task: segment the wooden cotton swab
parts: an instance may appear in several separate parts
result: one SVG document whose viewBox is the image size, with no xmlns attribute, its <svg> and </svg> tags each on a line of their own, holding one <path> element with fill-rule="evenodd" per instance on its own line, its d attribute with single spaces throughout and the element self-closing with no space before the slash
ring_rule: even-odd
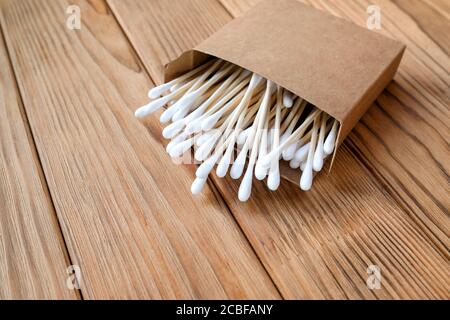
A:
<svg viewBox="0 0 450 320">
<path fill-rule="evenodd" d="M 279 145 L 280 129 L 281 115 L 282 95 L 282 91 L 280 87 L 278 87 L 276 107 L 276 113 L 274 127 L 273 136 L 273 140 L 272 149 L 277 149 Z M 279 157 L 274 157 L 274 160 L 273 160 L 269 170 L 269 174 L 267 182 L 268 188 L 273 191 L 279 187 L 280 183 L 279 161 Z"/>
<path fill-rule="evenodd" d="M 311 140 L 307 159 L 306 164 L 300 179 L 300 187 L 302 190 L 307 191 L 311 189 L 313 178 L 313 160 L 315 149 L 317 142 L 317 133 L 319 128 L 320 120 L 320 114 L 315 118 L 314 123 L 312 130 Z"/>
<path fill-rule="evenodd" d="M 218 165 L 216 171 L 217 176 L 221 177 L 225 176 L 228 170 L 234 150 L 235 145 L 237 140 L 238 134 L 242 127 L 244 127 L 250 123 L 254 114 L 258 111 L 258 107 L 261 103 L 264 96 L 265 95 L 261 95 L 256 103 L 255 103 L 242 113 L 245 117 L 241 124 L 240 118 L 232 134 L 232 139 L 228 145 L 224 155 L 223 156 Z"/>
<path fill-rule="evenodd" d="M 204 70 L 212 65 L 213 61 L 209 61 L 209 62 L 202 65 L 186 73 L 181 76 L 159 86 L 153 88 L 149 90 L 148 95 L 149 99 L 156 99 L 162 95 L 165 92 L 174 86 L 186 80 L 200 72 Z"/>
<path fill-rule="evenodd" d="M 320 129 L 317 145 L 314 155 L 313 162 L 313 170 L 317 172 L 318 172 L 322 169 L 324 161 L 324 149 L 323 151 L 324 146 L 324 142 L 326 131 L 326 125 L 328 118 L 326 114 L 322 113 Z"/>
<path fill-rule="evenodd" d="M 337 135 L 337 131 L 339 124 L 340 123 L 336 120 L 334 120 L 332 128 L 325 141 L 324 146 L 324 152 L 329 155 L 332 154 L 335 146 L 336 137 Z"/>
<path fill-rule="evenodd" d="M 269 116 L 269 112 L 265 112 L 265 118 L 263 121 L 263 126 L 261 130 L 261 138 L 258 146 L 259 152 L 258 159 L 262 159 L 267 153 L 267 136 L 268 130 Z M 259 161 L 256 162 L 255 171 L 255 176 L 258 180 L 262 180 L 267 176 L 269 168 L 266 168 L 259 165 Z"/>
<path fill-rule="evenodd" d="M 267 80 L 267 87 L 261 107 L 261 115 L 258 120 L 258 123 L 256 129 L 256 136 L 253 142 L 253 147 L 251 152 L 247 170 L 241 182 L 238 193 L 238 197 L 240 201 L 244 202 L 248 200 L 250 196 L 251 192 L 252 185 L 253 171 L 257 156 L 258 152 L 258 146 L 260 142 L 260 137 L 263 126 L 266 119 L 267 110 L 269 106 L 270 99 L 272 88 L 273 83 L 269 80 Z M 238 157 L 241 156 L 242 152 L 241 152 Z M 241 161 L 246 162 L 242 158 Z M 236 161 L 233 165 L 238 161 L 236 158 Z"/>
</svg>

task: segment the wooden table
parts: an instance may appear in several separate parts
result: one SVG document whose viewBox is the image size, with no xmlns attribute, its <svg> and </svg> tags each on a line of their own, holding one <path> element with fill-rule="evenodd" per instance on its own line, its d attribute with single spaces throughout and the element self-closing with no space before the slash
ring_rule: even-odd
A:
<svg viewBox="0 0 450 320">
<path fill-rule="evenodd" d="M 177 298 L 358 299 L 449 298 L 450 280 L 449 255 L 449 134 L 450 6 L 448 0 L 366 0 L 344 1 L 306 0 L 308 4 L 362 25 L 366 25 L 366 8 L 374 3 L 382 9 L 382 28 L 379 32 L 402 41 L 408 48 L 397 75 L 356 127 L 339 150 L 332 173 L 318 176 L 313 190 L 305 193 L 285 180 L 277 192 L 269 192 L 262 182 L 255 183 L 251 200 L 245 204 L 237 201 L 237 182 L 212 176 L 203 195 L 193 197 L 188 190 L 194 175 L 195 166 L 173 164 L 164 150 L 161 128 L 156 116 L 139 123 L 132 112 L 147 101 L 146 92 L 155 83 L 161 83 L 163 65 L 203 39 L 251 6 L 254 0 L 69 0 L 1 0 L 0 85 L 0 298 L 52 298 L 73 299 L 146 298 Z M 82 23 L 80 31 L 66 28 L 68 4 L 79 5 Z M 381 289 L 370 289 L 366 282 L 371 280 L 370 265 L 381 271 Z M 77 275 L 81 275 L 81 290 L 73 289 Z"/>
</svg>

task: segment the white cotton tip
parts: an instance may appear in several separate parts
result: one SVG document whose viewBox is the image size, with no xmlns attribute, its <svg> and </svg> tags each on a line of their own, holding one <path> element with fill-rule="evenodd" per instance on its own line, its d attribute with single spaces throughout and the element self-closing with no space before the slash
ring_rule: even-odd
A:
<svg viewBox="0 0 450 320">
<path fill-rule="evenodd" d="M 166 123 L 170 121 L 174 113 L 175 113 L 179 110 L 178 109 L 175 103 L 174 105 L 171 106 L 162 113 L 160 117 L 160 122 L 162 123 Z"/>
<path fill-rule="evenodd" d="M 323 149 L 324 145 L 322 143 L 318 143 L 317 147 L 314 154 L 313 163 L 313 170 L 317 172 L 318 172 L 322 169 L 324 162 L 324 154 Z"/>
<path fill-rule="evenodd" d="M 169 153 L 170 149 L 174 146 L 183 141 L 189 136 L 183 132 L 174 138 L 167 144 L 166 148 L 166 152 Z"/>
<path fill-rule="evenodd" d="M 219 162 L 216 169 L 216 175 L 219 177 L 225 177 L 226 174 L 228 170 L 231 160 L 232 152 L 232 148 L 231 150 L 230 148 L 231 152 L 228 152 L 228 148 L 227 151 Z"/>
<path fill-rule="evenodd" d="M 248 137 L 251 127 L 248 128 L 239 133 L 237 140 L 237 144 L 241 146 L 242 145 L 244 144 Z"/>
<path fill-rule="evenodd" d="M 186 140 L 177 144 L 170 148 L 169 153 L 169 154 L 172 158 L 176 158 L 181 156 L 188 150 L 192 147 L 194 139 L 192 138 L 187 140 Z"/>
<path fill-rule="evenodd" d="M 200 146 L 209 140 L 214 134 L 214 132 L 206 132 L 197 137 L 196 140 L 195 144 L 199 147 Z"/>
<path fill-rule="evenodd" d="M 293 159 L 297 162 L 302 162 L 306 160 L 309 151 L 310 143 L 311 142 L 308 142 L 297 150 L 295 154 Z"/>
<path fill-rule="evenodd" d="M 306 162 L 301 162 L 300 165 L 300 170 L 303 171 L 304 171 L 306 166 Z"/>
<path fill-rule="evenodd" d="M 244 149 L 242 150 L 241 150 L 232 166 L 230 171 L 230 175 L 233 179 L 237 179 L 241 177 L 243 172 L 246 160 L 247 154 L 246 149 L 244 153 Z"/>
<path fill-rule="evenodd" d="M 333 153 L 335 145 L 336 136 L 336 132 L 335 130 L 331 130 L 326 139 L 324 143 L 324 149 L 325 154 L 329 155 Z"/>
<path fill-rule="evenodd" d="M 215 113 L 209 116 L 201 122 L 201 126 L 202 130 L 207 131 L 212 129 L 218 121 L 222 115 L 222 113 L 218 112 Z"/>
<path fill-rule="evenodd" d="M 239 201 L 244 202 L 248 200 L 251 194 L 252 184 L 253 172 L 252 168 L 248 168 L 246 173 L 243 178 L 239 188 L 238 195 Z"/>
<path fill-rule="evenodd" d="M 192 111 L 185 119 L 185 121 L 194 121 L 196 120 L 204 114 L 206 108 L 201 105 L 201 106 Z"/>
<path fill-rule="evenodd" d="M 292 159 L 289 163 L 290 168 L 294 169 L 298 169 L 300 166 L 300 161 L 295 160 L 297 159 Z"/>
<path fill-rule="evenodd" d="M 293 106 L 293 102 L 294 98 L 293 94 L 287 90 L 284 90 L 283 97 L 283 105 L 287 108 L 291 108 Z"/>
<path fill-rule="evenodd" d="M 179 121 L 185 118 L 186 115 L 188 114 L 189 110 L 185 110 L 179 109 L 171 118 L 173 122 Z"/>
<path fill-rule="evenodd" d="M 305 191 L 307 191 L 311 189 L 313 180 L 313 173 L 312 166 L 309 161 L 304 169 L 300 179 L 300 188 Z"/>
<path fill-rule="evenodd" d="M 201 123 L 200 119 L 197 119 L 190 122 L 186 125 L 185 132 L 189 134 L 194 134 L 192 133 L 200 132 L 201 130 Z"/>
<path fill-rule="evenodd" d="M 196 176 L 200 178 L 204 178 L 208 177 L 214 166 L 218 160 L 218 156 L 217 155 L 213 155 L 204 162 L 197 168 L 196 172 Z"/>
<path fill-rule="evenodd" d="M 263 78 L 259 75 L 255 73 L 252 76 L 252 77 L 249 84 L 249 88 L 253 88 L 257 85 L 259 84 L 259 83 Z"/>
<path fill-rule="evenodd" d="M 272 151 L 259 160 L 261 166 L 265 168 L 269 168 L 271 164 L 271 163 L 274 159 L 278 159 L 279 160 L 280 155 L 278 151 L 274 150 L 275 151 Z"/>
<path fill-rule="evenodd" d="M 161 95 L 172 87 L 172 84 L 168 83 L 166 83 L 159 86 L 153 88 L 149 90 L 148 95 L 149 98 L 152 99 L 156 99 L 160 97 Z"/>
<path fill-rule="evenodd" d="M 280 173 L 277 164 L 277 166 L 276 168 L 269 171 L 269 177 L 268 175 L 267 185 L 269 189 L 273 191 L 277 190 L 280 184 Z"/>
<path fill-rule="evenodd" d="M 183 129 L 185 125 L 183 121 L 178 121 L 173 123 L 172 123 L 163 129 L 162 134 L 164 138 L 169 139 L 173 138 L 176 135 Z"/>
<path fill-rule="evenodd" d="M 135 111 L 135 117 L 139 118 L 143 118 L 156 111 L 162 107 L 167 103 L 167 99 L 159 99 L 154 101 L 153 101 L 139 108 Z"/>
<path fill-rule="evenodd" d="M 194 181 L 191 186 L 191 190 L 192 194 L 196 195 L 200 193 L 203 189 L 207 181 L 207 178 L 201 178 L 197 177 Z"/>
<path fill-rule="evenodd" d="M 258 180 L 262 180 L 265 179 L 268 173 L 268 168 L 262 167 L 258 161 L 255 167 L 255 176 Z"/>
<path fill-rule="evenodd" d="M 297 143 L 293 143 L 284 150 L 283 150 L 282 154 L 282 158 L 286 161 L 289 161 L 293 159 L 296 151 L 297 149 Z"/>
<path fill-rule="evenodd" d="M 208 141 L 204 142 L 195 152 L 194 156 L 197 161 L 203 161 L 208 157 L 215 145 L 218 138 L 219 138 L 216 134 L 215 136 L 211 137 Z"/>
</svg>

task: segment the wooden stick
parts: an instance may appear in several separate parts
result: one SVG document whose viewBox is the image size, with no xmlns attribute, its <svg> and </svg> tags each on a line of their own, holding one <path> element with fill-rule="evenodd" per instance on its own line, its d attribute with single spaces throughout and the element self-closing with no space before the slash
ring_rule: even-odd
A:
<svg viewBox="0 0 450 320">
<path fill-rule="evenodd" d="M 320 112 L 319 115 L 315 117 L 312 133 L 310 145 L 307 159 L 306 164 L 300 179 L 300 188 L 305 191 L 307 191 L 311 189 L 313 178 L 313 160 L 315 149 L 317 142 L 317 133 L 319 129 L 320 123 Z"/>
<path fill-rule="evenodd" d="M 258 120 L 258 123 L 256 127 L 256 136 L 253 142 L 253 147 L 251 152 L 247 170 L 241 183 L 239 188 L 238 197 L 240 201 L 244 202 L 248 200 L 250 196 L 251 192 L 252 185 L 253 171 L 257 156 L 258 152 L 258 146 L 260 142 L 260 135 L 265 121 L 267 110 L 269 106 L 272 88 L 273 83 L 269 80 L 267 80 L 267 86 L 263 101 L 261 105 L 261 115 Z M 231 172 L 233 172 L 233 168 L 238 168 L 242 172 L 245 161 L 244 159 L 240 159 L 241 162 L 239 164 L 239 157 L 246 156 L 247 152 L 243 153 L 241 149 L 241 152 L 233 165 Z M 237 167 L 234 166 L 238 163 Z"/>
<path fill-rule="evenodd" d="M 280 129 L 281 118 L 282 102 L 282 91 L 280 87 L 278 87 L 277 97 L 276 112 L 273 135 L 273 141 L 272 150 L 277 149 L 279 145 Z M 279 160 L 279 156 L 274 158 L 269 170 L 269 175 L 267 183 L 269 189 L 273 191 L 279 188 L 280 183 Z"/>
<path fill-rule="evenodd" d="M 323 162 L 324 156 L 324 142 L 326 131 L 326 126 L 328 118 L 327 114 L 323 113 L 322 114 L 321 124 L 320 127 L 320 131 L 317 144 L 316 150 L 314 154 L 313 163 L 313 170 L 317 172 L 318 172 L 322 169 L 324 161 Z"/>
</svg>

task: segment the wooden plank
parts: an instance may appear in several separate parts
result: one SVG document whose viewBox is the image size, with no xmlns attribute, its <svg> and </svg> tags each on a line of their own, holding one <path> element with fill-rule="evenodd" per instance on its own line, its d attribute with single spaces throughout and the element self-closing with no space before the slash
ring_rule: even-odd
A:
<svg viewBox="0 0 450 320">
<path fill-rule="evenodd" d="M 104 2 L 100 1 L 70 1 L 80 7 L 83 22 L 81 30 L 69 30 L 65 25 L 67 1 L 14 0 L 3 2 L 1 20 L 30 123 L 61 226 L 73 261 L 81 267 L 83 298 L 216 298 L 278 298 L 278 292 L 221 199 L 208 187 L 203 197 L 192 198 L 188 185 L 194 170 L 190 166 L 173 167 L 161 144 L 161 126 L 154 120 L 146 123 L 147 129 L 135 119 L 130 109 L 146 101 L 145 93 L 152 84 Z"/>
<path fill-rule="evenodd" d="M 0 157 L 0 300 L 13 299 L 78 299 L 77 292 L 66 287 L 66 270 L 70 264 L 61 233 L 43 175 L 20 99 L 3 40 L 0 37 L 0 138 L 1 142 Z"/>
<path fill-rule="evenodd" d="M 277 192 L 271 194 L 260 182 L 254 181 L 255 189 L 249 202 L 244 204 L 238 202 L 236 198 L 238 183 L 228 178 L 223 180 L 214 177 L 213 181 L 227 201 L 233 213 L 285 298 L 403 298 L 448 297 L 448 283 L 447 256 L 444 250 L 433 242 L 441 242 L 434 235 L 423 228 L 385 189 L 374 174 L 362 165 L 359 151 L 350 138 L 339 153 L 331 176 L 319 175 L 313 191 L 304 194 L 285 181 Z M 163 52 L 174 44 L 165 38 L 149 37 L 138 37 L 142 32 L 141 26 L 144 22 L 150 30 L 156 28 L 154 2 L 148 2 L 144 8 L 132 2 L 109 0 L 110 5 L 123 26 L 142 60 L 148 64 L 154 61 L 149 52 Z M 158 19 L 165 20 L 166 34 L 176 37 L 182 32 L 174 22 L 182 19 L 171 11 L 172 2 L 164 4 L 158 3 Z M 383 282 L 381 290 L 369 290 L 366 285 L 367 274 L 366 269 L 373 263 L 381 268 Z M 192 1 L 178 1 L 176 5 L 185 7 L 180 12 L 189 12 Z M 158 79 L 162 75 L 154 73 L 157 68 L 148 68 L 152 77 Z M 207 19 L 211 15 L 201 14 L 197 19 Z"/>
<path fill-rule="evenodd" d="M 419 28 L 431 39 L 446 52 L 447 55 L 450 54 L 450 38 L 448 35 L 448 30 L 450 30 L 450 2 L 446 0 L 393 0 L 393 2 L 414 20 Z"/>
</svg>

